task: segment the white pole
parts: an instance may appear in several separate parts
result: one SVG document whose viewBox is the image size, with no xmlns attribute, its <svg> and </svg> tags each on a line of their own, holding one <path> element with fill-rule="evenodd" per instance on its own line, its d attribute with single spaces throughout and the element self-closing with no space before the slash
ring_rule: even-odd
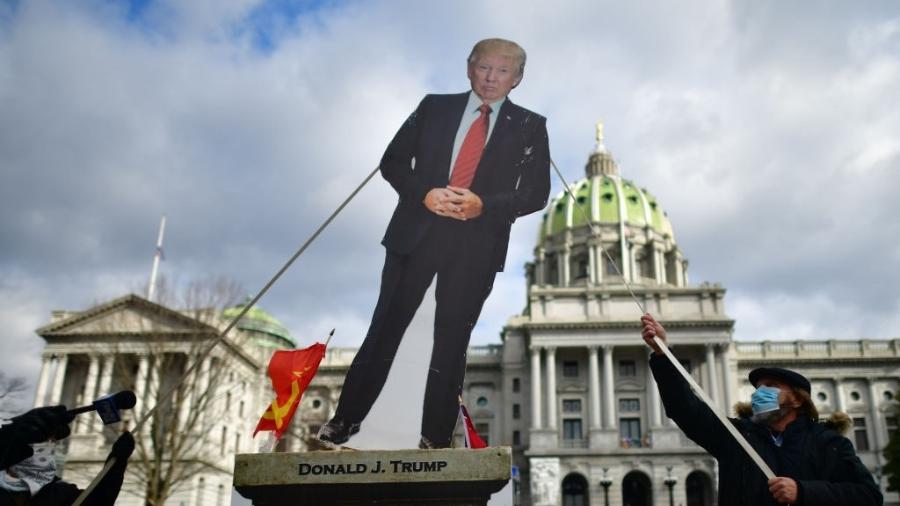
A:
<svg viewBox="0 0 900 506">
<path fill-rule="evenodd" d="M 148 288 L 147 299 L 152 301 L 155 294 L 155 287 L 159 264 L 162 253 L 162 246 L 166 221 L 166 217 L 164 214 L 161 219 L 156 247 L 152 267 Z"/>
</svg>

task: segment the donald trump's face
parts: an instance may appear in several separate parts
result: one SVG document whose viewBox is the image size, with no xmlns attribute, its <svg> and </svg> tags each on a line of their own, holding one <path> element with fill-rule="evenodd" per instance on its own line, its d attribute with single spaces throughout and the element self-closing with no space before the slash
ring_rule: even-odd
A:
<svg viewBox="0 0 900 506">
<path fill-rule="evenodd" d="M 486 103 L 494 102 L 506 96 L 521 80 L 520 63 L 516 57 L 500 51 L 488 51 L 476 56 L 468 65 L 468 70 L 467 74 L 474 92 Z"/>
</svg>

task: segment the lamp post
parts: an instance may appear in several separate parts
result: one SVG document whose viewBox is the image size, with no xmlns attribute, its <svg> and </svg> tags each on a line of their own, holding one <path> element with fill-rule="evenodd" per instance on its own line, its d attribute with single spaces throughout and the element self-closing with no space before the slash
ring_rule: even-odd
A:
<svg viewBox="0 0 900 506">
<path fill-rule="evenodd" d="M 609 506 L 609 489 L 613 481 L 608 477 L 608 468 L 603 468 L 603 477 L 600 481 L 600 485 L 603 487 L 604 493 L 604 505 Z"/>
<path fill-rule="evenodd" d="M 677 482 L 677 478 L 672 476 L 672 466 L 667 466 L 667 478 L 663 481 L 668 488 L 669 494 L 669 506 L 674 506 L 674 496 L 673 491 L 674 487 Z"/>
</svg>

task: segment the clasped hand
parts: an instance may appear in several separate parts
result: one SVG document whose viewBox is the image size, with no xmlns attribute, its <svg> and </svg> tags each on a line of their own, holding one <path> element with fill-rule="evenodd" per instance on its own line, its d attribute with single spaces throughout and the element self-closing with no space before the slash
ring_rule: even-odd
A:
<svg viewBox="0 0 900 506">
<path fill-rule="evenodd" d="M 454 186 L 448 186 L 445 188 L 434 188 L 427 193 L 423 202 L 426 208 L 437 215 L 451 218 L 463 221 L 475 218 L 481 214 L 483 205 L 481 198 L 477 195 L 468 189 Z"/>
</svg>

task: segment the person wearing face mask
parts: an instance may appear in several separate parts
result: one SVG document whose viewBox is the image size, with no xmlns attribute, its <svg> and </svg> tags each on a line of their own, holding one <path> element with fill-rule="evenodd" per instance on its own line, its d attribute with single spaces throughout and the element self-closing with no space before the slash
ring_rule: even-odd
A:
<svg viewBox="0 0 900 506">
<path fill-rule="evenodd" d="M 9 420 L 0 421 L 0 498 L 0 506 L 27 505 L 36 506 L 71 505 L 82 492 L 76 485 L 64 481 L 57 477 L 55 450 L 57 442 L 69 436 L 70 430 L 68 425 L 72 420 L 72 416 L 68 414 L 65 405 L 36 408 Z M 134 449 L 135 442 L 130 432 L 124 431 L 113 445 L 110 457 L 116 456 L 116 461 L 112 468 L 82 504 L 90 506 L 105 506 L 114 504 L 121 488 L 128 459 Z"/>
<path fill-rule="evenodd" d="M 786 369 L 763 367 L 750 371 L 749 380 L 756 389 L 748 403 L 737 404 L 738 418 L 729 419 L 777 476 L 769 481 L 707 405 L 692 392 L 690 387 L 653 340 L 654 336 L 666 342 L 665 328 L 648 313 L 641 317 L 642 338 L 653 350 L 649 363 L 667 414 L 687 436 L 716 458 L 719 464 L 719 506 L 761 506 L 779 504 L 828 506 L 846 505 L 861 506 L 882 505 L 882 495 L 871 474 L 861 462 L 848 439 L 839 434 L 839 418 L 826 422 L 819 422 L 818 413 L 810 396 L 810 381 L 800 374 Z"/>
</svg>

